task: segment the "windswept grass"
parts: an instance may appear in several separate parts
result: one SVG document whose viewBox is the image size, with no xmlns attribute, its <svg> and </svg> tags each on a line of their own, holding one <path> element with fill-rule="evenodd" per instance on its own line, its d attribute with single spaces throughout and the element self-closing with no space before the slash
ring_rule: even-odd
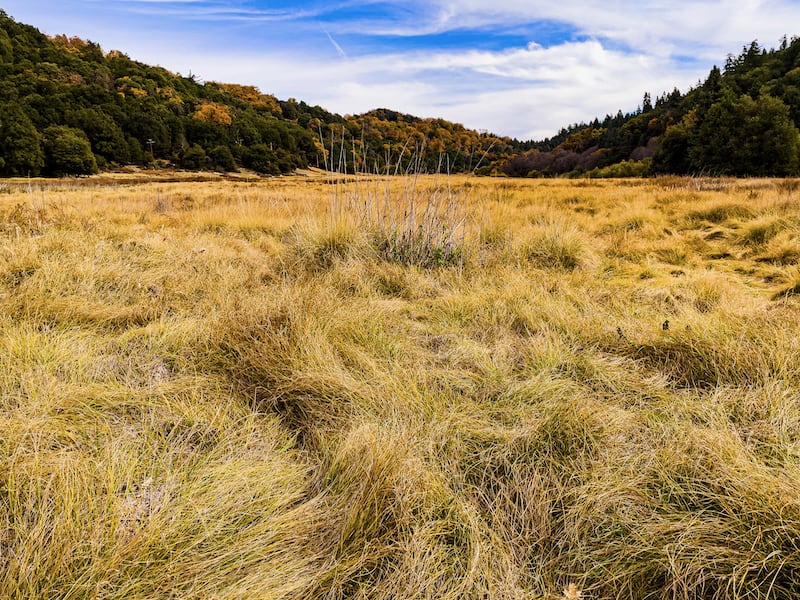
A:
<svg viewBox="0 0 800 600">
<path fill-rule="evenodd" d="M 80 186 L 9 183 L 0 204 L 0 596 L 11 598 L 364 598 L 511 599 L 644 598 L 790 599 L 800 595 L 800 373 L 798 245 L 800 210 L 794 182 L 661 178 L 654 181 L 503 181 L 451 177 L 329 179 L 314 176 L 261 181 L 176 182 L 82 181 Z"/>
</svg>

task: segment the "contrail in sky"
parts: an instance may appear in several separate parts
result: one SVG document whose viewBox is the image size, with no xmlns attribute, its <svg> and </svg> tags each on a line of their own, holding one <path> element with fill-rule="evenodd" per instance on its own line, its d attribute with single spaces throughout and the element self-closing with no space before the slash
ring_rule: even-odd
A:
<svg viewBox="0 0 800 600">
<path fill-rule="evenodd" d="M 328 39 L 333 46 L 341 57 L 347 59 L 347 54 L 343 49 L 334 39 L 328 31 L 324 31 Z"/>
</svg>

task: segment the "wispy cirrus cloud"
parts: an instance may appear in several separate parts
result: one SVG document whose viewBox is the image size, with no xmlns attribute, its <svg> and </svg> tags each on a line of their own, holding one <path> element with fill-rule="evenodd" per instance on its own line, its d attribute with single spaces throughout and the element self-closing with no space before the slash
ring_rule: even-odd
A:
<svg viewBox="0 0 800 600">
<path fill-rule="evenodd" d="M 579 0 L 557 3 L 541 0 L 340 0 L 334 2 L 271 0 L 36 0 L 4 0 L 8 13 L 45 31 L 87 37 L 109 49 L 117 47 L 137 59 L 182 72 L 191 71 L 206 79 L 254 84 L 282 98 L 293 97 L 343 113 L 356 113 L 382 106 L 423 116 L 440 116 L 477 128 L 522 138 L 542 138 L 568 124 L 636 107 L 645 90 L 655 95 L 677 88 L 684 90 L 706 76 L 711 66 L 755 39 L 774 46 L 791 25 L 800 22 L 800 4 L 793 0 L 689 0 L 641 2 L 629 0 Z"/>
<path fill-rule="evenodd" d="M 273 21 L 302 21 L 306 19 L 313 19 L 325 13 L 321 10 L 297 9 L 292 7 L 280 8 L 254 8 L 245 4 L 226 2 L 210 2 L 206 0 L 117 0 L 119 12 L 127 12 L 131 14 L 176 17 L 183 19 L 196 19 L 214 21 L 221 19 L 231 19 L 248 22 Z"/>
</svg>

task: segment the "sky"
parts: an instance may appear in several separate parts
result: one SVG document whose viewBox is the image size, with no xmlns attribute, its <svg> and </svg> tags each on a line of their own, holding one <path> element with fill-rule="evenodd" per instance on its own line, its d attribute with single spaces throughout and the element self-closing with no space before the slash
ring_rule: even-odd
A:
<svg viewBox="0 0 800 600">
<path fill-rule="evenodd" d="M 781 37 L 800 35 L 800 1 L 796 0 L 629 0 L 309 0 L 294 2 L 283 0 L 0 0 L 0 6 L 17 21 L 33 25 L 47 34 L 76 36 L 99 43 L 105 51 L 120 50 L 134 59 L 204 80 L 253 85 L 281 99 L 295 98 L 340 114 L 358 114 L 376 108 L 388 108 L 422 117 L 440 117 L 480 130 L 525 140 L 541 140 L 572 124 L 638 108 L 646 91 L 654 98 L 677 87 L 683 93 L 705 78 L 713 65 L 723 66 L 727 55 L 756 40 L 765 48 L 778 47 Z"/>
</svg>

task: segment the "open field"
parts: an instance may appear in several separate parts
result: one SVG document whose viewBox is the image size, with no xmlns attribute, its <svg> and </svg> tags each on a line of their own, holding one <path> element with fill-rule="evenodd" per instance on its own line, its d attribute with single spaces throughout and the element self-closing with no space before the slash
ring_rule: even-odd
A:
<svg viewBox="0 0 800 600">
<path fill-rule="evenodd" d="M 0 598 L 204 599 L 319 598 L 456 599 L 621 598 L 797 598 L 800 589 L 800 183 L 793 180 L 662 179 L 621 181 L 510 180 L 430 177 L 327 182 L 320 176 L 241 181 L 135 183 L 110 180 L 7 182 L 0 186 Z"/>
</svg>

